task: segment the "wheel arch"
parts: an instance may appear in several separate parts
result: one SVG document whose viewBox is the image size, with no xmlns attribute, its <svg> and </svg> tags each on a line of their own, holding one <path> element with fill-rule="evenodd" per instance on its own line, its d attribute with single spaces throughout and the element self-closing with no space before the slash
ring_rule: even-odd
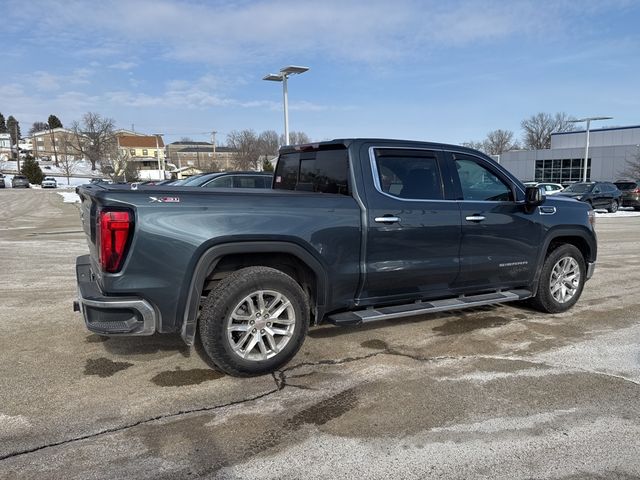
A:
<svg viewBox="0 0 640 480">
<path fill-rule="evenodd" d="M 545 259 L 549 253 L 559 246 L 565 244 L 570 244 L 575 246 L 582 253 L 585 263 L 595 262 L 597 254 L 597 246 L 595 234 L 586 227 L 575 227 L 571 228 L 559 228 L 551 230 L 547 235 L 544 242 L 539 255 L 534 283 L 534 292 L 536 292 Z"/>
<path fill-rule="evenodd" d="M 198 312 L 202 293 L 207 281 L 219 265 L 228 271 L 242 259 L 242 264 L 235 269 L 246 266 L 269 266 L 282 271 L 293 277 L 299 282 L 301 278 L 310 281 L 308 286 L 312 286 L 312 309 L 315 313 L 315 321 L 319 322 L 322 318 L 328 301 L 328 282 L 326 268 L 319 259 L 299 244 L 288 241 L 251 240 L 228 242 L 211 246 L 202 252 L 192 268 L 189 283 L 180 298 L 186 299 L 177 312 L 183 312 L 180 331 L 183 340 L 189 345 L 193 345 L 195 337 L 198 318 Z M 287 262 L 286 259 L 296 260 Z"/>
</svg>

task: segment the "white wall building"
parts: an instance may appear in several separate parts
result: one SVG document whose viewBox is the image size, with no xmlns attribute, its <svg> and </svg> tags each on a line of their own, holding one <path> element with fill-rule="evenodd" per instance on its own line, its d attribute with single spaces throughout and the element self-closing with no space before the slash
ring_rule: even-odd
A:
<svg viewBox="0 0 640 480">
<path fill-rule="evenodd" d="M 533 180 L 566 184 L 582 180 L 586 138 L 586 130 L 551 134 L 551 148 L 542 150 L 519 150 L 506 152 L 500 156 L 500 163 L 523 181 Z M 596 129 L 590 130 L 589 158 L 587 164 L 587 180 L 614 181 L 625 178 L 624 172 L 627 168 L 628 163 L 640 155 L 640 125 L 634 126 Z"/>
</svg>

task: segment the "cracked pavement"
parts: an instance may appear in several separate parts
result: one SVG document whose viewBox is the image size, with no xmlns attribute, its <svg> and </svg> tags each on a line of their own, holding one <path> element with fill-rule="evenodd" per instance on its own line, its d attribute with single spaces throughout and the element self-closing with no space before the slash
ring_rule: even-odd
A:
<svg viewBox="0 0 640 480">
<path fill-rule="evenodd" d="M 70 307 L 75 295 L 74 257 L 87 252 L 75 205 L 63 204 L 58 194 L 38 190 L 16 191 L 0 191 L 0 306 L 0 478 L 22 479 L 199 478 L 551 478 L 567 479 L 640 478 L 640 355 L 639 218 L 597 219 L 600 251 L 595 275 L 574 310 L 558 315 L 544 315 L 520 306 L 506 305 L 422 316 L 357 327 L 313 327 L 301 351 L 290 364 L 272 375 L 247 379 L 231 378 L 211 369 L 198 350 L 188 350 L 177 336 L 107 339 L 90 334 Z"/>
</svg>

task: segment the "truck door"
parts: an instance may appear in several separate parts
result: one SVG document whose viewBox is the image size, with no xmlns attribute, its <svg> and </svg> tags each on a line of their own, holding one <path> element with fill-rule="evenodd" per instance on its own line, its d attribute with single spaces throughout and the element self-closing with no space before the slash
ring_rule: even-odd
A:
<svg viewBox="0 0 640 480">
<path fill-rule="evenodd" d="M 455 199 L 447 200 L 441 151 L 418 148 L 364 146 L 362 155 L 368 162 L 363 161 L 363 166 L 364 182 L 367 188 L 366 272 L 360 296 L 361 300 L 367 299 L 370 304 L 383 300 L 434 297 L 447 292 L 458 274 L 459 268 L 460 223 L 459 208 Z"/>
<path fill-rule="evenodd" d="M 518 201 L 516 187 L 500 169 L 485 159 L 468 154 L 456 153 L 448 153 L 455 182 L 459 190 L 459 200 L 462 229 L 460 257 L 460 275 L 456 283 L 457 287 L 463 288 L 523 286 L 528 284 L 533 280 L 542 231 L 539 208 L 530 213 L 525 212 L 523 203 Z M 554 210 L 549 210 L 546 214 L 553 214 Z"/>
</svg>

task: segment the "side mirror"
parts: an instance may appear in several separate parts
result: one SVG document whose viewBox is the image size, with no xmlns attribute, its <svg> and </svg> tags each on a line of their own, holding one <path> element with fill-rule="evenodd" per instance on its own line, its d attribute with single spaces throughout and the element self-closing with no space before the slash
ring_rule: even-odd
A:
<svg viewBox="0 0 640 480">
<path fill-rule="evenodd" d="M 544 203 L 546 199 L 546 195 L 543 187 L 531 186 L 526 188 L 525 193 L 525 203 L 527 210 L 531 210 L 540 205 Z"/>
</svg>

